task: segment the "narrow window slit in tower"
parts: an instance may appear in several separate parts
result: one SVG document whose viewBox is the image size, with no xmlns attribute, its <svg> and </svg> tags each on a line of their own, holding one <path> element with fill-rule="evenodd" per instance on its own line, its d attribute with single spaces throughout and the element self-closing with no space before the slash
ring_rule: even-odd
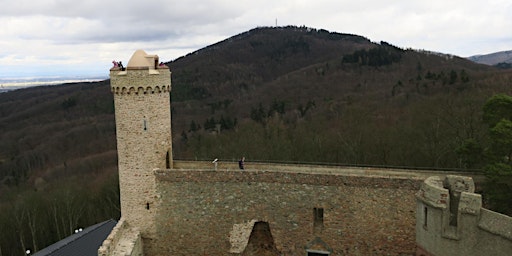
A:
<svg viewBox="0 0 512 256">
<path fill-rule="evenodd" d="M 149 202 L 147 202 L 146 205 L 146 209 L 149 210 L 150 209 Z"/>
<path fill-rule="evenodd" d="M 144 118 L 143 123 L 144 130 L 147 130 L 147 123 L 145 119 Z"/>
<path fill-rule="evenodd" d="M 424 207 L 424 221 L 423 225 L 425 229 L 427 227 L 428 215 L 428 208 L 426 207 Z"/>
</svg>

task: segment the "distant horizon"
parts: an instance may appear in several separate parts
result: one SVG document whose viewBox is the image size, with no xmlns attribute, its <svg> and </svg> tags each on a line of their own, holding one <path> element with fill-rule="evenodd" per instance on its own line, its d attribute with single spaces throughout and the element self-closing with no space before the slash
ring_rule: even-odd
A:
<svg viewBox="0 0 512 256">
<path fill-rule="evenodd" d="M 108 74 L 64 74 L 60 75 L 52 74 L 42 74 L 35 73 L 31 74 L 21 74 L 5 76 L 0 74 L 0 81 L 13 80 L 25 80 L 46 79 L 52 79 L 73 78 L 91 78 L 104 77 L 108 78 Z"/>
<path fill-rule="evenodd" d="M 22 70 L 18 69 L 6 70 L 0 70 L 0 79 L 24 79 L 47 78 L 51 78 L 74 77 L 108 77 L 109 73 L 108 72 L 109 68 L 105 68 L 105 70 L 81 70 L 73 69 L 69 70 L 65 67 L 56 67 L 51 70 L 45 69 L 38 69 Z"/>
<path fill-rule="evenodd" d="M 43 76 L 21 77 L 10 77 L 8 78 L 0 77 L 0 93 L 9 91 L 14 90 L 32 87 L 40 86 L 44 86 L 61 85 L 70 83 L 91 82 L 95 82 L 102 81 L 108 79 L 108 76 L 98 75 L 99 76 L 75 75 L 68 76 Z"/>
</svg>

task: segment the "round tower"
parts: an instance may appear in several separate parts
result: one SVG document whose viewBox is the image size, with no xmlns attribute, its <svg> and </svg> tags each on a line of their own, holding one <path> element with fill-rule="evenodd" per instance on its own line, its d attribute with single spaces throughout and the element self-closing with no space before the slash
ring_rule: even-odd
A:
<svg viewBox="0 0 512 256">
<path fill-rule="evenodd" d="M 157 55 L 149 55 L 142 50 L 137 50 L 132 56 L 125 68 L 117 67 L 110 69 L 110 78 L 111 90 L 114 95 L 117 144 L 120 190 L 121 214 L 128 224 L 139 229 L 143 238 L 153 238 L 155 232 L 154 217 L 158 202 L 156 193 L 154 171 L 156 169 L 172 169 L 171 117 L 170 108 L 171 77 L 169 68 L 165 65 L 159 65 L 159 59 Z"/>
</svg>

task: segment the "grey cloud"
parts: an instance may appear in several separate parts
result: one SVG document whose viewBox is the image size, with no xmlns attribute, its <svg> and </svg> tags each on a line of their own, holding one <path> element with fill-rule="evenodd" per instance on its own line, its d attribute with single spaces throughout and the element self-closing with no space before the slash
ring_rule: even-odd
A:
<svg viewBox="0 0 512 256">
<path fill-rule="evenodd" d="M 186 34 L 203 33 L 204 26 L 210 26 L 220 30 L 224 29 L 228 20 L 235 19 L 241 12 L 238 5 L 220 1 L 204 1 L 200 0 L 184 1 L 168 1 L 162 0 L 140 1 L 101 1 L 97 0 L 79 1 L 59 0 L 55 1 L 43 0 L 18 0 L 4 8 L 0 9 L 0 16 L 32 17 L 35 15 L 41 17 L 46 17 L 54 23 L 45 31 L 35 31 L 31 33 L 21 34 L 19 38 L 30 40 L 49 40 L 59 44 L 97 42 L 111 43 L 116 42 L 142 42 L 177 38 Z M 81 26 L 69 24 L 81 23 Z"/>
<path fill-rule="evenodd" d="M 479 0 L 432 0 L 427 2 L 401 1 L 388 2 L 371 0 L 351 1 L 345 0 L 289 1 L 261 0 L 257 1 L 241 0 L 39 0 L 0 0 L 0 21 L 3 25 L 0 29 L 0 57 L 0 65 L 11 65 L 12 60 L 9 56 L 20 55 L 32 59 L 57 53 L 68 56 L 80 56 L 75 59 L 87 59 L 88 63 L 96 63 L 100 57 L 91 53 L 101 48 L 103 52 L 101 63 L 110 64 L 108 55 L 131 55 L 131 47 L 139 47 L 169 56 L 177 57 L 258 26 L 273 26 L 276 18 L 280 25 L 304 25 L 344 33 L 352 33 L 367 37 L 374 41 L 386 41 L 400 46 L 466 55 L 493 50 L 510 50 L 511 40 L 503 37 L 512 25 L 511 4 L 507 2 L 490 1 L 484 5 Z"/>
<path fill-rule="evenodd" d="M 154 0 L 144 1 L 136 0 L 120 1 L 91 0 L 83 1 L 61 0 L 54 1 L 50 0 L 17 0 L 3 6 L 0 10 L 0 16 L 17 16 L 15 17 L 40 15 L 41 16 L 67 18 L 75 18 L 79 17 L 92 20 L 102 20 L 109 24 L 122 23 L 129 23 L 145 21 L 156 22 L 167 22 L 186 25 L 213 22 L 236 16 L 241 12 L 236 4 L 229 3 L 222 1 L 212 1 L 194 0 L 184 1 L 174 0 L 170 1 L 166 0 Z"/>
</svg>

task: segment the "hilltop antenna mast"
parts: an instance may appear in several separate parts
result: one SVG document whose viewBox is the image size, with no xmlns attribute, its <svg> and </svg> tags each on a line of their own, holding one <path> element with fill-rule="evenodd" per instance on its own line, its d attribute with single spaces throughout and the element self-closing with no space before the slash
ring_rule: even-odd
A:
<svg viewBox="0 0 512 256">
<path fill-rule="evenodd" d="M 275 27 L 277 27 L 277 17 L 275 20 Z"/>
</svg>

